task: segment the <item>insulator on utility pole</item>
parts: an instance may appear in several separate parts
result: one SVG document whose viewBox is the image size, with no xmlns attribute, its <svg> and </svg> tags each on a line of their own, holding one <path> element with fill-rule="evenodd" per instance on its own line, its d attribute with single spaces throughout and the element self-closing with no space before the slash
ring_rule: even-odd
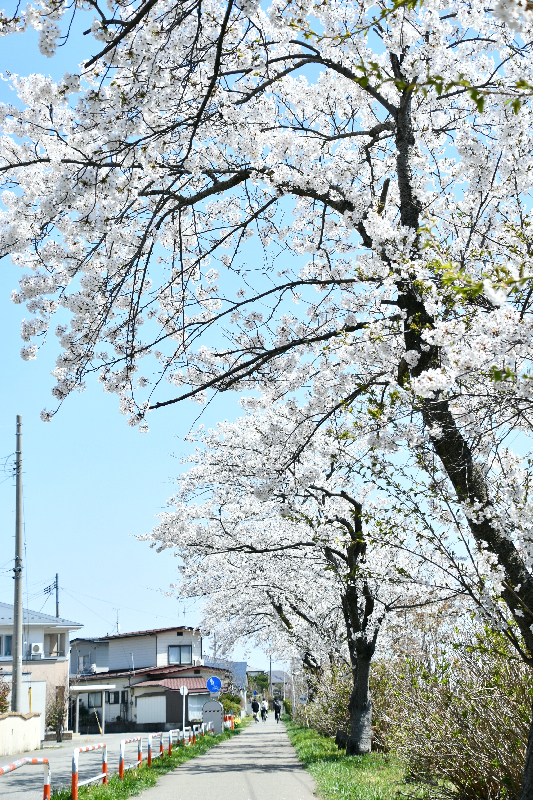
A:
<svg viewBox="0 0 533 800">
<path fill-rule="evenodd" d="M 22 490 L 22 433 L 21 429 L 22 423 L 21 416 L 17 414 L 16 421 L 16 523 L 15 546 L 14 585 L 13 647 L 12 652 L 13 665 L 12 675 L 11 711 L 22 712 L 22 669 L 23 647 L 23 561 L 22 557 L 23 551 L 23 513 Z"/>
</svg>

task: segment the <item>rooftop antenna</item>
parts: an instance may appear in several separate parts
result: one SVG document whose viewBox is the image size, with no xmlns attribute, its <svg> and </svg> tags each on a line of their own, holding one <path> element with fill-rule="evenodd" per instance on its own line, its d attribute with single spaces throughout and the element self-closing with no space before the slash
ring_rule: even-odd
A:
<svg viewBox="0 0 533 800">
<path fill-rule="evenodd" d="M 118 636 L 120 633 L 119 614 L 119 609 L 115 609 L 116 611 L 116 632 Z"/>
</svg>

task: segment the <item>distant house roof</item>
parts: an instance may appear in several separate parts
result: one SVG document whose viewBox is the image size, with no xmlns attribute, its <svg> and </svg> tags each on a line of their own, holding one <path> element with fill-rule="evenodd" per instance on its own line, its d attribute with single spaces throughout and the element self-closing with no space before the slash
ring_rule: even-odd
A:
<svg viewBox="0 0 533 800">
<path fill-rule="evenodd" d="M 100 637 L 77 637 L 71 640 L 71 644 L 74 644 L 78 642 L 87 642 L 99 644 L 106 644 L 108 639 L 103 639 Z"/>
<path fill-rule="evenodd" d="M 137 675 L 157 675 L 174 674 L 189 671 L 195 669 L 207 669 L 201 665 L 169 665 L 171 666 L 138 668 L 132 669 L 131 668 L 125 669 L 110 670 L 104 673 L 106 681 L 110 680 L 114 677 L 124 677 L 131 676 L 133 672 Z M 84 673 L 79 677 L 80 682 L 84 682 L 93 680 L 102 681 L 102 673 Z M 212 671 L 226 672 L 226 670 L 211 667 L 207 668 Z"/>
<path fill-rule="evenodd" d="M 238 662 L 221 659 L 212 658 L 204 658 L 204 666 L 214 669 L 224 669 L 231 672 L 236 686 L 240 688 L 244 689 L 246 685 L 247 662 Z"/>
<path fill-rule="evenodd" d="M 187 626 L 174 626 L 162 628 L 116 634 L 100 638 L 103 640 L 109 640 L 132 637 L 143 636 L 148 636 L 160 633 L 183 630 L 184 631 L 199 632 L 198 629 Z"/>
<path fill-rule="evenodd" d="M 178 691 L 182 685 L 186 685 L 189 691 L 195 694 L 209 694 L 206 684 L 206 678 L 196 677 L 167 678 L 155 681 L 147 681 L 135 684 L 132 688 L 145 688 L 157 686 L 161 686 L 172 691 Z"/>
<path fill-rule="evenodd" d="M 57 617 L 33 611 L 27 609 L 23 609 L 23 625 L 44 625 L 47 627 L 51 627 L 55 626 L 78 630 L 82 628 L 83 624 Z M 0 603 L 0 625 L 13 625 L 13 604 Z"/>
</svg>

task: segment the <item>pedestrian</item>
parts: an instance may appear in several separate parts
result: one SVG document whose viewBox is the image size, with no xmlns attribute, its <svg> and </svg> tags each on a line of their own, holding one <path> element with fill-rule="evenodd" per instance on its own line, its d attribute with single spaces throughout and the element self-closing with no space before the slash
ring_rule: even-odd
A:
<svg viewBox="0 0 533 800">
<path fill-rule="evenodd" d="M 273 701 L 273 705 L 275 716 L 276 723 L 279 723 L 282 708 L 280 700 L 277 698 Z"/>
<path fill-rule="evenodd" d="M 251 704 L 253 715 L 253 717 L 256 723 L 259 721 L 258 713 L 260 709 L 260 707 L 259 703 L 255 697 L 254 698 Z"/>
<path fill-rule="evenodd" d="M 266 722 L 267 718 L 268 710 L 268 704 L 265 698 L 262 702 L 261 705 L 261 716 L 263 721 Z"/>
</svg>

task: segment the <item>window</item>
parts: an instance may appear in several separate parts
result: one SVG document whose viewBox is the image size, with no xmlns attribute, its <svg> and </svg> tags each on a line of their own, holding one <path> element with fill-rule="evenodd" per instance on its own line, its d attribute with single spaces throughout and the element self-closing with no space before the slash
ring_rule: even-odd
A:
<svg viewBox="0 0 533 800">
<path fill-rule="evenodd" d="M 3 637 L 4 641 L 3 654 L 5 656 L 12 656 L 12 637 L 11 635 L 7 635 Z"/>
<path fill-rule="evenodd" d="M 192 695 L 188 694 L 188 716 L 190 720 L 195 719 L 201 719 L 203 706 L 207 702 L 208 696 L 206 695 Z"/>
<path fill-rule="evenodd" d="M 177 646 L 169 646 L 168 651 L 168 660 L 169 664 L 192 664 L 192 645 L 179 645 Z"/>
<path fill-rule="evenodd" d="M 109 704 L 119 704 L 120 692 L 118 691 L 108 691 L 110 692 L 106 692 L 106 702 Z"/>
<path fill-rule="evenodd" d="M 124 704 L 128 704 L 129 700 L 128 699 L 128 692 L 127 690 L 123 690 L 122 692 L 121 690 L 121 703 Z"/>
<path fill-rule="evenodd" d="M 88 670 L 90 663 L 89 665 L 90 659 L 90 655 L 79 655 L 78 658 L 78 672 L 83 672 Z"/>
<path fill-rule="evenodd" d="M 177 634 L 176 634 L 178 637 L 183 636 L 183 632 L 179 631 L 181 632 L 177 632 Z"/>
<path fill-rule="evenodd" d="M 102 692 L 89 692 L 88 695 L 88 708 L 98 708 L 102 706 Z"/>
</svg>

